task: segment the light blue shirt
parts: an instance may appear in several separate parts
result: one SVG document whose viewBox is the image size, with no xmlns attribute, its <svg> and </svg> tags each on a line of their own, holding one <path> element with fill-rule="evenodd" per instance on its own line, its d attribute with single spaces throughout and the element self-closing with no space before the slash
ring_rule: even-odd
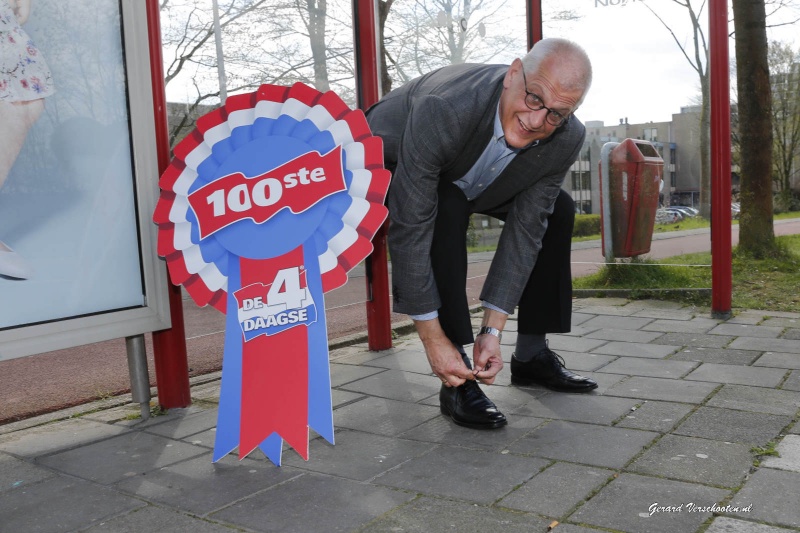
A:
<svg viewBox="0 0 800 533">
<path fill-rule="evenodd" d="M 483 152 L 471 169 L 461 178 L 454 182 L 464 193 L 468 200 L 472 201 L 483 193 L 488 187 L 502 172 L 521 150 L 507 146 L 499 114 L 499 103 L 496 111 L 492 136 Z M 431 320 L 438 317 L 438 309 L 421 315 L 409 315 L 414 320 Z M 483 300 L 483 307 L 498 311 L 509 315 L 510 313 Z M 536 140 L 532 145 L 539 144 Z"/>
</svg>

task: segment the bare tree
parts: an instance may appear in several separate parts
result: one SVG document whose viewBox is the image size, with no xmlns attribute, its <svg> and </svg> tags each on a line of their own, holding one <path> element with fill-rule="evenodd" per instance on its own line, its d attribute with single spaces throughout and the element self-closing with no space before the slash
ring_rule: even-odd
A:
<svg viewBox="0 0 800 533">
<path fill-rule="evenodd" d="M 701 20 L 706 5 L 705 0 L 693 4 L 691 0 L 673 0 L 671 1 L 685 9 L 691 24 L 692 32 L 691 47 L 684 44 L 660 15 L 646 2 L 642 2 L 670 33 L 684 56 L 688 62 L 698 75 L 701 91 L 701 108 L 699 129 L 701 166 L 701 172 L 699 188 L 700 196 L 700 217 L 709 218 L 710 214 L 710 169 L 711 165 L 710 156 L 710 83 L 708 63 L 709 50 Z"/>
<path fill-rule="evenodd" d="M 798 159 L 800 155 L 800 51 L 794 51 L 790 44 L 772 41 L 769 47 L 769 66 L 773 100 L 772 105 L 773 157 L 773 178 L 778 194 L 776 200 L 782 208 L 790 209 L 794 201 L 792 184 L 800 174 Z"/>
</svg>

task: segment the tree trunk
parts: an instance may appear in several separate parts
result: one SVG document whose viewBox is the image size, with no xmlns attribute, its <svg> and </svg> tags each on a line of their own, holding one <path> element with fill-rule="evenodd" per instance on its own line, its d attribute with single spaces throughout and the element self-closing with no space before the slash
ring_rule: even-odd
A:
<svg viewBox="0 0 800 533">
<path fill-rule="evenodd" d="M 330 91 L 330 87 L 327 66 L 325 33 L 326 29 L 327 0 L 306 0 L 306 6 L 308 13 L 308 24 L 309 38 L 313 61 L 314 73 L 314 84 L 316 89 L 322 92 Z"/>
<path fill-rule="evenodd" d="M 742 151 L 741 156 L 741 201 L 739 250 L 758 258 L 771 254 L 776 248 L 773 225 L 772 154 L 771 95 L 767 49 L 765 0 L 733 0 L 737 77 L 739 124 Z"/>
</svg>

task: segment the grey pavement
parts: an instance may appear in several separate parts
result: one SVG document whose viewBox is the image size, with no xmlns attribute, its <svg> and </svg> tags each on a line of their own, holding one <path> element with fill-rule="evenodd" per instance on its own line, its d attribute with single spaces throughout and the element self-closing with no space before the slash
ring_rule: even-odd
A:
<svg viewBox="0 0 800 533">
<path fill-rule="evenodd" d="M 601 386 L 591 394 L 573 395 L 510 385 L 508 364 L 487 393 L 509 417 L 508 427 L 493 431 L 468 430 L 451 424 L 438 410 L 438 380 L 431 375 L 420 343 L 413 334 L 399 335 L 392 350 L 369 352 L 365 342 L 330 351 L 336 446 L 312 434 L 308 462 L 286 447 L 281 468 L 273 465 L 257 450 L 240 462 L 234 454 L 212 464 L 220 374 L 193 380 L 191 407 L 140 420 L 138 405 L 89 404 L 45 416 L 0 426 L 0 533 L 80 531 L 103 532 L 357 531 L 364 532 L 544 532 L 551 528 L 556 533 L 623 532 L 775 533 L 800 530 L 800 314 L 742 310 L 729 320 L 711 319 L 709 310 L 669 302 L 590 299 L 575 299 L 572 334 L 550 336 L 550 346 L 564 357 L 568 367 L 594 377 Z M 511 317 L 502 346 L 507 361 L 513 351 L 516 321 Z"/>
</svg>

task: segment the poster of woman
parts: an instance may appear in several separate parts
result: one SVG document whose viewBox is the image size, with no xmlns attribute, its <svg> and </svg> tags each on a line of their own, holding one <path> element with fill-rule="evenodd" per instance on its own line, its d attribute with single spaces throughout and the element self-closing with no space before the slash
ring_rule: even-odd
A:
<svg viewBox="0 0 800 533">
<path fill-rule="evenodd" d="M 0 336 L 17 328 L 146 306 L 148 301 L 146 271 L 148 250 L 142 246 L 142 236 L 151 229 L 141 224 L 137 207 L 137 173 L 138 163 L 134 139 L 135 114 L 130 110 L 138 91 L 131 90 L 135 78 L 129 70 L 134 52 L 126 50 L 125 35 L 132 18 L 145 16 L 131 0 L 84 0 L 65 2 L 58 0 L 0 0 L 0 302 Z M 153 135 L 151 110 L 149 131 L 144 132 L 150 143 Z M 8 356 L 0 348 L 0 360 Z M 136 52 L 147 55 L 146 47 Z M 155 176 L 145 177 L 153 183 Z"/>
</svg>

